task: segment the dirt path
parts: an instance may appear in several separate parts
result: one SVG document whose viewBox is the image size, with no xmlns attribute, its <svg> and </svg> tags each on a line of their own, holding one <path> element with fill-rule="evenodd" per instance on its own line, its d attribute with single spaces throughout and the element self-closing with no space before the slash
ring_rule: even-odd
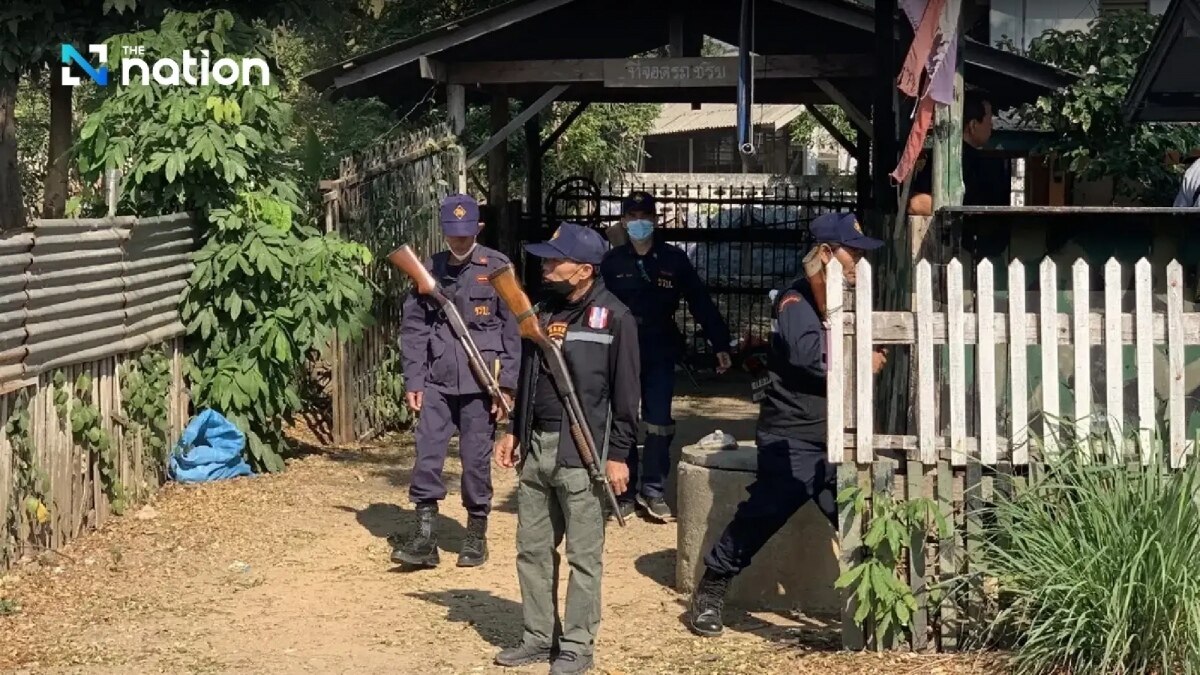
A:
<svg viewBox="0 0 1200 675">
<path fill-rule="evenodd" d="M 0 671 L 23 673 L 480 673 L 500 670 L 491 665 L 494 652 L 519 640 L 521 621 L 514 563 L 514 475 L 503 471 L 496 476 L 497 509 L 490 534 L 491 561 L 482 568 L 465 570 L 452 566 L 466 517 L 457 496 L 457 461 L 446 467 L 453 493 L 442 507 L 443 566 L 433 571 L 402 572 L 389 562 L 388 536 L 408 528 L 413 516 L 405 494 L 413 452 L 407 436 L 353 451 L 317 450 L 292 462 L 283 474 L 194 487 L 166 486 L 148 508 L 120 519 L 57 554 L 49 554 L 0 578 L 0 595 L 19 608 L 0 613 Z M 604 617 L 597 652 L 598 673 L 871 673 L 988 672 L 987 666 L 972 659 L 838 654 L 827 649 L 828 634 L 780 617 L 743 616 L 720 640 L 702 640 L 689 634 L 680 622 L 685 600 L 673 592 L 675 529 L 638 520 L 623 532 L 613 528 L 606 542 Z M 704 433 L 700 417 L 720 417 L 717 426 L 747 434 L 745 399 L 708 396 L 682 404 L 680 442 L 690 442 Z M 546 672 L 543 666 L 516 672 Z"/>
</svg>

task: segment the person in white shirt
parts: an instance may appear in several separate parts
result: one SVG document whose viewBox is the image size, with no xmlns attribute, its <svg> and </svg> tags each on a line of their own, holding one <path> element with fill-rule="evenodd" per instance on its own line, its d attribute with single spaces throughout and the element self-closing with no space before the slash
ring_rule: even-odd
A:
<svg viewBox="0 0 1200 675">
<path fill-rule="evenodd" d="M 1193 160 L 1191 165 L 1184 175 L 1182 180 L 1181 189 L 1174 202 L 1173 207 L 1200 207 L 1200 157 Z"/>
</svg>

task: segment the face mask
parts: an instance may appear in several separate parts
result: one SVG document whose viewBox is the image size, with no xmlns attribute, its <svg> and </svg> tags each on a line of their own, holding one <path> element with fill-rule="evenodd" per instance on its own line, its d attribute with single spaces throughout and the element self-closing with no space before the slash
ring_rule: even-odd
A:
<svg viewBox="0 0 1200 675">
<path fill-rule="evenodd" d="M 627 232 L 632 240 L 644 240 L 650 237 L 654 228 L 653 221 L 643 219 L 630 221 L 626 225 Z"/>
<path fill-rule="evenodd" d="M 549 295 L 556 299 L 566 299 L 575 289 L 574 285 L 568 280 L 558 280 L 556 281 L 544 281 L 544 287 Z"/>
<path fill-rule="evenodd" d="M 457 262 L 461 262 L 465 261 L 470 258 L 474 251 L 478 243 L 473 243 L 470 247 L 463 255 L 459 255 L 451 249 L 450 252 L 452 258 Z"/>
</svg>

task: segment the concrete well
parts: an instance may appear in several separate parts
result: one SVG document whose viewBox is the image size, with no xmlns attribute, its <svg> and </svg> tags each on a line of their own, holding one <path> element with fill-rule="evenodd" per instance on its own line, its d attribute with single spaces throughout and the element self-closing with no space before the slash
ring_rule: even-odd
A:
<svg viewBox="0 0 1200 675">
<path fill-rule="evenodd" d="M 842 600 L 833 585 L 839 573 L 837 544 L 834 531 L 819 510 L 810 502 L 804 506 L 766 545 L 755 557 L 752 564 L 733 581 L 727 596 L 727 604 L 746 610 L 798 610 L 810 615 L 838 615 Z M 676 587 L 679 591 L 690 595 L 703 572 L 703 558 L 732 519 L 739 503 L 747 497 L 746 489 L 754 479 L 758 453 L 753 443 L 741 443 L 737 449 L 707 450 L 694 445 L 683 448 L 678 470 L 677 551 Z"/>
</svg>

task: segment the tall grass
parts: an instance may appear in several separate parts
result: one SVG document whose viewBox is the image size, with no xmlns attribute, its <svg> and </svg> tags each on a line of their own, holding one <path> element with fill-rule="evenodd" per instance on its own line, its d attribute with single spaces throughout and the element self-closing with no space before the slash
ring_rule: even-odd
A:
<svg viewBox="0 0 1200 675">
<path fill-rule="evenodd" d="M 1160 464 L 1116 465 L 1070 450 L 1031 480 L 1028 488 L 997 501 L 982 546 L 981 564 L 985 575 L 998 579 L 1002 605 L 992 628 L 992 635 L 1011 636 L 1015 671 L 1021 674 L 1068 673 L 1141 674 L 1200 673 L 1200 470 L 1194 460 L 1186 470 L 1170 470 Z"/>
</svg>

